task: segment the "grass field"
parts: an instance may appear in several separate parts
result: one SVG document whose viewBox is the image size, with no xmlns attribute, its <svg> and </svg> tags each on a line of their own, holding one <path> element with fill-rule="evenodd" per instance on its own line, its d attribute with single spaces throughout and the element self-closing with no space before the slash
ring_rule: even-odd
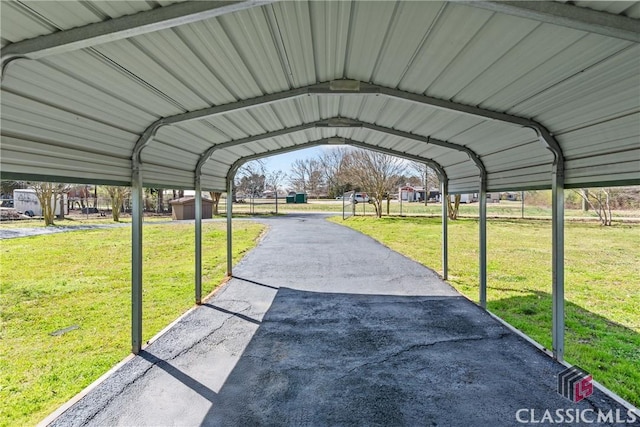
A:
<svg viewBox="0 0 640 427">
<path fill-rule="evenodd" d="M 280 201 L 278 205 L 278 213 L 307 212 L 327 212 L 342 213 L 344 203 L 340 200 L 310 200 L 305 204 L 287 204 Z M 431 216 L 441 216 L 441 205 L 436 203 L 429 203 L 427 207 L 422 203 L 400 203 L 396 199 L 390 203 L 390 215 L 401 215 L 412 216 L 420 215 Z M 523 214 L 521 202 L 503 201 L 499 203 L 487 203 L 488 216 L 520 218 Z M 234 213 L 268 213 L 275 212 L 275 199 L 255 199 L 255 203 L 242 203 L 234 204 L 233 209 Z M 524 213 L 525 218 L 551 218 L 551 208 L 535 206 L 525 204 Z M 478 202 L 469 204 L 460 204 L 460 216 L 478 217 Z M 573 218 L 598 218 L 593 211 L 584 212 L 579 209 L 566 209 L 566 216 Z M 374 215 L 374 209 L 373 205 L 359 202 L 356 206 L 356 216 Z M 640 211 L 634 210 L 618 210 L 613 212 L 614 218 L 640 218 Z M 225 211 L 225 203 L 223 199 L 220 205 L 220 211 L 223 215 Z M 347 203 L 345 208 L 350 211 L 352 206 Z M 386 215 L 386 204 L 382 208 Z"/>
<path fill-rule="evenodd" d="M 567 222 L 565 230 L 566 359 L 592 373 L 594 378 L 635 405 L 640 405 L 640 237 L 640 225 L 618 225 L 603 227 L 596 224 Z M 551 225 L 549 221 L 505 220 L 489 220 L 488 227 L 488 308 L 547 348 L 551 348 Z M 435 218 L 386 218 L 380 219 L 356 217 L 343 221 L 337 217 L 331 220 L 368 234 L 389 247 L 441 273 L 441 222 Z M 449 222 L 449 283 L 472 300 L 478 301 L 478 221 L 470 219 Z"/>
<path fill-rule="evenodd" d="M 0 358 L 0 426 L 33 425 L 96 379 L 130 353 L 130 227 L 63 233 L 2 241 L 0 279 L 2 324 Z M 143 339 L 147 340 L 193 305 L 194 297 L 194 227 L 190 224 L 157 224 L 144 227 L 144 256 Z M 203 228 L 203 295 L 207 294 L 223 280 L 226 269 L 226 234 L 223 223 L 204 223 Z M 235 262 L 254 245 L 264 226 L 240 220 L 234 224 L 233 245 Z M 54 337 L 51 333 L 72 326 L 79 326 L 76 330 Z"/>
</svg>

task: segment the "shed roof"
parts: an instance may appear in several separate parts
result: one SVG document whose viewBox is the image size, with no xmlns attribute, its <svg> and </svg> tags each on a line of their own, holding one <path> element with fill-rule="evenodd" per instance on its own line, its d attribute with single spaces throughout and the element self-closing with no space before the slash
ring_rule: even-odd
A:
<svg viewBox="0 0 640 427">
<path fill-rule="evenodd" d="M 33 178 L 130 184 L 132 169 L 140 164 L 145 185 L 169 188 L 193 188 L 197 172 L 202 171 L 202 189 L 223 190 L 232 168 L 245 160 L 318 144 L 349 143 L 429 162 L 447 175 L 451 192 L 476 192 L 482 169 L 486 170 L 488 191 L 550 188 L 554 153 L 546 146 L 551 138 L 562 152 L 566 186 L 640 184 L 640 3 L 636 2 L 454 2 L 268 2 L 264 1 L 208 2 L 6 1 L 2 3 L 1 37 L 3 68 L 1 111 L 2 140 L 0 166 L 3 178 Z"/>
</svg>

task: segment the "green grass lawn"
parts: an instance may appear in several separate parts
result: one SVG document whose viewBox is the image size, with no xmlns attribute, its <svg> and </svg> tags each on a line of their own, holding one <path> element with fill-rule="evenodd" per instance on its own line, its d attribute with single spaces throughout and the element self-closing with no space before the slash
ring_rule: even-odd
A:
<svg viewBox="0 0 640 427">
<path fill-rule="evenodd" d="M 565 230 L 566 357 L 568 361 L 592 373 L 594 378 L 635 405 L 640 405 L 640 225 L 618 225 L 604 227 L 591 223 L 567 222 Z M 551 221 L 503 220 L 489 220 L 488 225 L 488 308 L 547 348 L 551 347 Z M 386 218 L 380 219 L 357 217 L 343 221 L 339 218 L 331 219 L 369 235 L 391 248 L 441 273 L 441 224 L 438 218 Z M 449 222 L 449 283 L 472 300 L 478 301 L 478 222 L 470 218 Z"/>
<path fill-rule="evenodd" d="M 0 359 L 0 426 L 33 425 L 96 379 L 130 353 L 130 227 L 119 228 L 74 232 L 7 240 L 1 242 L 1 307 L 2 321 Z M 194 304 L 194 226 L 190 224 L 157 224 L 144 227 L 144 244 L 143 339 L 147 340 Z M 225 223 L 204 223 L 203 228 L 203 296 L 213 290 L 222 280 L 226 271 Z M 233 244 L 235 262 L 254 245 L 264 226 L 246 221 L 234 223 Z M 52 332 L 74 325 L 80 328 L 58 336 L 50 336 Z"/>
</svg>

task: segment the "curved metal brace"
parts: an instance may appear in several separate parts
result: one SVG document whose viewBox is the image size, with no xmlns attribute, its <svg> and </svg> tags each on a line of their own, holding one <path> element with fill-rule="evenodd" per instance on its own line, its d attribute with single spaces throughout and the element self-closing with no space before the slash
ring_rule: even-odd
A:
<svg viewBox="0 0 640 427">
<path fill-rule="evenodd" d="M 397 151 L 376 146 L 352 139 L 348 139 L 345 143 L 345 145 L 354 146 L 373 151 L 379 152 L 425 164 L 435 170 L 440 182 L 448 179 L 447 175 L 443 167 L 438 163 L 431 159 L 426 159 L 419 156 L 415 156 Z"/>
<path fill-rule="evenodd" d="M 200 177 L 203 165 L 211 158 L 214 152 L 220 149 L 226 148 L 266 139 L 313 128 L 348 127 L 366 128 L 379 132 L 394 135 L 407 139 L 414 140 L 459 151 L 466 153 L 469 157 L 476 165 L 480 172 L 481 181 L 486 181 L 486 168 L 478 155 L 467 147 L 444 141 L 380 126 L 360 121 L 338 117 L 318 121 L 298 126 L 227 142 L 210 147 L 206 152 L 201 155 L 195 170 L 195 176 Z M 414 156 L 403 152 L 401 156 L 396 150 L 391 150 L 393 154 L 398 156 L 421 162 L 427 162 L 431 159 L 426 159 L 418 156 Z M 438 167 L 434 167 L 444 178 L 447 175 L 439 164 Z M 381 147 L 378 151 L 388 150 Z"/>
<path fill-rule="evenodd" d="M 478 167 L 481 180 L 486 178 L 487 174 L 485 166 L 479 156 L 472 150 L 465 146 L 449 142 L 410 133 L 367 123 L 362 123 L 362 127 L 373 130 L 413 140 L 420 141 L 430 144 L 452 149 L 457 151 L 464 152 L 474 163 Z"/>
<path fill-rule="evenodd" d="M 215 151 L 222 149 L 240 145 L 252 142 L 275 137 L 287 134 L 306 130 L 314 128 L 318 122 L 314 122 L 280 130 L 252 136 L 240 139 L 214 145 L 201 155 L 195 169 L 195 173 L 196 177 L 200 176 L 203 165 L 209 160 Z"/>
<path fill-rule="evenodd" d="M 446 173 L 441 165 L 431 159 L 428 159 L 393 150 L 375 146 L 364 142 L 347 138 L 335 137 L 329 137 L 316 140 L 290 147 L 286 147 L 266 152 L 244 157 L 237 160 L 231 166 L 227 175 L 227 182 L 231 182 L 240 167 L 247 162 L 265 157 L 286 153 L 322 145 L 350 145 L 381 152 L 409 160 L 417 161 L 429 164 L 435 170 L 441 175 L 444 180 L 448 179 Z"/>
<path fill-rule="evenodd" d="M 140 154 L 143 148 L 147 146 L 159 128 L 163 126 L 201 119 L 210 118 L 224 113 L 242 110 L 308 95 L 382 95 L 406 101 L 483 118 L 522 127 L 530 128 L 536 132 L 540 139 L 554 154 L 558 159 L 562 159 L 561 151 L 557 142 L 544 126 L 537 122 L 526 118 L 489 110 L 432 97 L 403 91 L 378 85 L 364 83 L 354 80 L 335 80 L 331 81 L 266 95 L 171 116 L 160 119 L 153 123 L 145 130 L 136 143 L 132 155 L 134 166 L 140 162 Z"/>
</svg>

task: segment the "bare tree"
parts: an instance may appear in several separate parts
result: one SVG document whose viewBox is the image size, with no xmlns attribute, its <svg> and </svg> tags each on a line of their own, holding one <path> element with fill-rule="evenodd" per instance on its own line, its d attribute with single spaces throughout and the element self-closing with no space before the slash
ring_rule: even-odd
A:
<svg viewBox="0 0 640 427">
<path fill-rule="evenodd" d="M 215 216 L 219 214 L 219 203 L 222 193 L 220 192 L 216 192 L 210 191 L 209 193 L 211 197 L 213 205 L 212 207 L 213 215 Z"/>
<path fill-rule="evenodd" d="M 255 197 L 261 195 L 265 188 L 265 174 L 266 174 L 264 161 L 260 160 L 254 160 L 243 165 L 238 171 L 236 175 L 236 186 L 237 190 L 251 197 Z"/>
<path fill-rule="evenodd" d="M 447 194 L 447 195 L 444 194 L 440 197 L 446 197 L 446 201 L 448 208 L 448 215 L 449 219 L 454 220 L 456 220 L 458 217 L 460 201 L 461 201 L 461 195 L 457 193 L 454 197 L 454 201 L 452 204 L 451 197 L 451 196 Z"/>
<path fill-rule="evenodd" d="M 64 194 L 68 191 L 69 187 L 67 184 L 60 183 L 40 182 L 30 182 L 29 186 L 34 189 L 42 209 L 42 214 L 45 224 L 45 226 L 54 225 L 55 211 L 59 201 L 64 198 Z M 62 218 L 64 218 L 64 210 L 61 211 Z M 62 202 L 60 204 L 61 209 L 64 207 Z"/>
<path fill-rule="evenodd" d="M 156 189 L 157 196 L 156 213 L 164 213 L 164 189 Z"/>
<path fill-rule="evenodd" d="M 596 189 L 590 189 L 572 190 L 581 197 L 584 202 L 598 215 L 601 225 L 606 226 L 612 225 L 611 199 L 613 195 L 613 192 L 611 188 L 600 188 Z"/>
<path fill-rule="evenodd" d="M 125 198 L 130 195 L 130 187 L 114 186 L 104 186 L 103 188 L 107 193 L 111 200 L 112 214 L 113 221 L 118 222 L 120 219 L 120 215 Z"/>
<path fill-rule="evenodd" d="M 406 169 L 406 162 L 396 157 L 381 153 L 365 150 L 354 150 L 349 155 L 348 165 L 350 178 L 354 183 L 369 194 L 370 201 L 374 206 L 376 212 L 376 216 L 380 218 L 382 215 L 382 203 L 385 198 L 388 198 L 390 192 L 401 183 L 400 181 Z"/>
<path fill-rule="evenodd" d="M 327 188 L 328 195 L 331 197 L 342 196 L 346 187 L 350 187 L 346 174 L 346 158 L 349 152 L 349 149 L 345 147 L 332 147 L 323 152 L 319 159 L 322 174 L 322 178 Z"/>
<path fill-rule="evenodd" d="M 306 163 L 307 163 L 307 168 L 309 180 L 308 183 L 308 188 L 310 195 L 314 195 L 317 199 L 323 191 L 324 187 L 324 182 L 322 168 L 320 161 L 316 159 L 308 159 Z"/>
<path fill-rule="evenodd" d="M 275 192 L 277 197 L 278 190 L 287 177 L 287 174 L 281 170 L 273 171 L 266 174 L 265 185 L 267 188 Z"/>
<path fill-rule="evenodd" d="M 303 192 L 313 196 L 318 197 L 325 187 L 325 183 L 322 165 L 320 160 L 315 158 L 310 158 L 306 159 L 296 159 L 292 164 L 289 177 L 289 181 L 295 192 Z"/>
<path fill-rule="evenodd" d="M 289 181 L 295 192 L 307 192 L 309 176 L 306 161 L 302 159 L 297 159 L 292 163 L 289 177 Z"/>
</svg>

